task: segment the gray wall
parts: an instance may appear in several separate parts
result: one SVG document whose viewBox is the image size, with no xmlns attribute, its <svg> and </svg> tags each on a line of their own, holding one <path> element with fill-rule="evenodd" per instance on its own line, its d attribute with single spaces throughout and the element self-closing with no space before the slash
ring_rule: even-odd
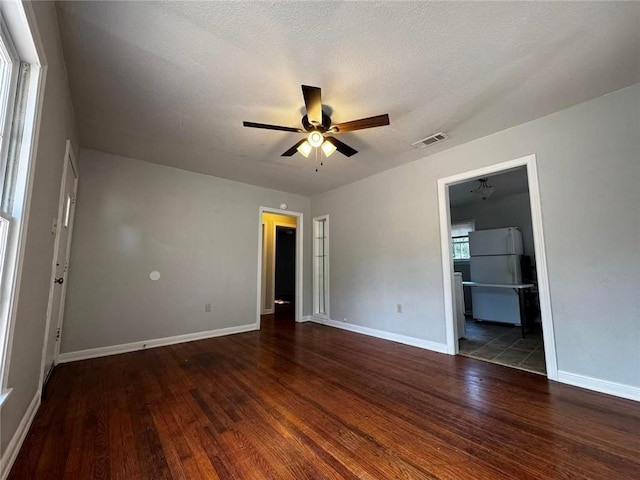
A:
<svg viewBox="0 0 640 480">
<path fill-rule="evenodd" d="M 1 446 L 3 454 L 39 387 L 39 382 L 51 269 L 54 250 L 54 237 L 51 233 L 52 220 L 57 214 L 66 138 L 71 138 L 74 143 L 76 137 L 73 114 L 59 36 L 54 2 L 34 2 L 32 4 L 48 64 L 35 169 L 23 267 L 8 375 L 8 386 L 14 389 L 1 411 Z"/>
<path fill-rule="evenodd" d="M 331 312 L 333 319 L 419 338 L 445 343 L 445 332 L 437 192 L 437 179 L 530 154 L 537 156 L 558 365 L 559 370 L 640 388 L 640 304 L 638 291 L 640 216 L 640 85 L 636 85 L 545 117 L 451 149 L 312 198 L 312 216 L 330 214 Z M 403 303 L 405 313 L 395 314 L 395 303 Z"/>
<path fill-rule="evenodd" d="M 95 151 L 81 149 L 80 154 L 81 174 L 61 349 L 62 353 L 212 330 L 221 328 L 254 324 L 256 320 L 259 228 L 259 206 L 278 208 L 281 203 L 288 204 L 289 210 L 304 213 L 305 266 L 310 263 L 310 202 L 308 198 Z M 310 313 L 310 290 L 305 288 L 304 313 Z M 156 269 L 162 276 L 158 282 L 152 282 L 147 275 Z M 311 285 L 311 271 L 305 267 L 304 285 Z M 205 303 L 212 303 L 212 312 L 205 312 Z"/>
</svg>

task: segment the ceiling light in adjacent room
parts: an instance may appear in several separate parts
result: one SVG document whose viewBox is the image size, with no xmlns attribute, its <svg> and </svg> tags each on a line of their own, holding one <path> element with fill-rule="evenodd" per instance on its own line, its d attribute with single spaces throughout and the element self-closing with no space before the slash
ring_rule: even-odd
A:
<svg viewBox="0 0 640 480">
<path fill-rule="evenodd" d="M 494 192 L 494 187 L 488 185 L 488 178 L 480 178 L 479 181 L 480 183 L 478 187 L 469 192 L 476 195 L 485 200 L 491 196 Z"/>
<path fill-rule="evenodd" d="M 297 151 L 305 157 L 308 157 L 313 147 L 312 146 L 308 141 L 304 141 L 301 145 L 297 147 Z"/>
<path fill-rule="evenodd" d="M 323 144 L 322 145 L 322 149 L 326 157 L 328 157 L 332 154 L 337 150 L 336 146 L 332 143 L 326 140 L 325 140 Z"/>
</svg>

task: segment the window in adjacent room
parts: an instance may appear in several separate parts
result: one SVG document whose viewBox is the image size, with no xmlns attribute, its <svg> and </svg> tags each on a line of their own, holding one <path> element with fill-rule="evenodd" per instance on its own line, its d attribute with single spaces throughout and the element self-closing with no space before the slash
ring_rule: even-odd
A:
<svg viewBox="0 0 640 480">
<path fill-rule="evenodd" d="M 469 245 L 469 233 L 475 230 L 475 221 L 472 220 L 452 223 L 451 228 L 453 259 L 456 260 L 464 260 L 470 258 Z"/>
</svg>

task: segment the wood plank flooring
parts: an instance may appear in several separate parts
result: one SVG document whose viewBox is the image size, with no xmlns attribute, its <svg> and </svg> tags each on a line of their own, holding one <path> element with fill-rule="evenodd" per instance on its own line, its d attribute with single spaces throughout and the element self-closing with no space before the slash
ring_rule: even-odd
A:
<svg viewBox="0 0 640 480">
<path fill-rule="evenodd" d="M 544 377 L 468 358 L 444 355 L 310 323 L 297 325 L 268 318 L 259 331 L 62 365 L 55 369 L 41 407 L 11 473 L 10 480 L 101 479 L 392 479 L 640 479 L 640 404 L 549 382 Z"/>
</svg>

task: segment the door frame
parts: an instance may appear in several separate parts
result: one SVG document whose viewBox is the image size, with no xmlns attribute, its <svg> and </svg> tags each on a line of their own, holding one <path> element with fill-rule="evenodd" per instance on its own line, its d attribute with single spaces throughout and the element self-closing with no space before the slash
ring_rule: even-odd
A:
<svg viewBox="0 0 640 480">
<path fill-rule="evenodd" d="M 260 313 L 262 315 L 269 314 L 273 313 L 273 309 L 267 309 L 266 306 L 267 299 L 265 290 L 263 287 L 266 283 L 266 269 L 262 269 L 261 276 L 261 290 L 260 294 L 261 298 Z M 261 225 L 262 245 L 262 264 L 264 264 L 266 260 L 266 249 L 267 233 L 266 224 L 263 220 Z"/>
<path fill-rule="evenodd" d="M 312 229 L 311 233 L 313 245 L 312 250 L 312 273 L 313 277 L 312 286 L 312 316 L 325 321 L 331 319 L 330 313 L 330 231 L 329 214 L 325 214 L 312 218 Z M 323 274 L 326 290 L 324 291 L 325 301 L 325 313 L 318 313 L 319 308 L 318 303 L 319 290 L 318 279 L 318 269 L 316 261 L 318 257 L 318 241 L 317 226 L 320 221 L 324 221 L 324 240 L 325 262 Z"/>
<path fill-rule="evenodd" d="M 535 153 L 520 158 L 472 170 L 437 180 L 440 225 L 445 319 L 447 353 L 453 355 L 458 354 L 458 342 L 454 315 L 453 296 L 453 256 L 451 242 L 451 222 L 449 192 L 448 187 L 474 179 L 498 173 L 502 173 L 524 166 L 527 172 L 533 233 L 536 268 L 545 354 L 547 378 L 558 381 L 558 371 L 555 340 L 547 266 L 536 158 Z"/>
<path fill-rule="evenodd" d="M 45 379 L 45 366 L 51 322 L 54 293 L 55 295 L 54 282 L 56 275 L 56 263 L 60 240 L 61 222 L 64 214 L 66 178 L 68 171 L 69 163 L 76 174 L 73 188 L 74 196 L 77 196 L 77 190 L 79 178 L 79 168 L 72 148 L 71 141 L 67 138 L 63 163 L 63 169 L 60 188 L 58 211 L 56 219 L 57 223 L 56 230 L 51 268 L 50 285 L 46 316 L 45 333 L 41 362 L 40 387 L 43 386 Z M 60 305 L 60 312 L 58 316 L 58 324 L 54 327 L 62 330 L 63 316 L 67 285 L 64 285 L 63 295 Z M 75 212 L 69 226 L 67 248 L 65 254 L 65 259 L 69 257 L 72 240 Z M 60 341 L 57 341 L 54 347 L 53 363 L 54 367 L 57 363 L 60 350 Z"/>
<path fill-rule="evenodd" d="M 296 274 L 295 303 L 295 321 L 299 323 L 303 321 L 303 255 L 303 213 L 268 207 L 260 206 L 258 214 L 258 261 L 257 284 L 257 304 L 256 329 L 260 329 L 261 320 L 260 316 L 262 308 L 261 304 L 262 294 L 263 260 L 263 239 L 261 234 L 263 221 L 263 213 L 271 213 L 288 216 L 296 218 L 296 266 L 295 270 Z"/>
</svg>

